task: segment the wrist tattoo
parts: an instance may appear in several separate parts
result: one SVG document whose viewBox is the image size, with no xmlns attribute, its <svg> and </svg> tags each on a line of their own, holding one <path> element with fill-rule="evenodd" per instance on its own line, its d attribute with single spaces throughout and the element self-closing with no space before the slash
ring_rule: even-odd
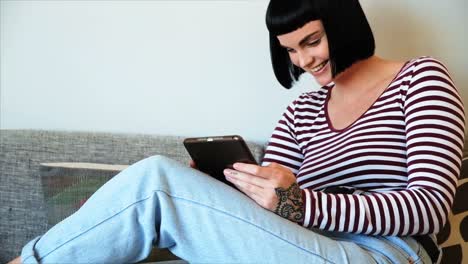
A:
<svg viewBox="0 0 468 264">
<path fill-rule="evenodd" d="M 276 208 L 274 212 L 280 216 L 295 222 L 301 222 L 304 217 L 304 213 L 301 188 L 300 189 L 298 184 L 296 182 L 286 189 L 279 187 L 274 189 L 279 200 Z"/>
</svg>

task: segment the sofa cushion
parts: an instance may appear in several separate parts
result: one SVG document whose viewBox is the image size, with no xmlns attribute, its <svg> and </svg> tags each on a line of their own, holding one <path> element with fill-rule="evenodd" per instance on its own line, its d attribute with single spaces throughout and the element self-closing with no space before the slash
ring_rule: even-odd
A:
<svg viewBox="0 0 468 264">
<path fill-rule="evenodd" d="M 461 171 L 456 194 L 452 210 L 449 214 L 448 220 L 442 231 L 437 235 L 438 241 L 443 251 L 442 263 L 468 263 L 468 202 L 468 158 L 465 158 L 462 163 Z"/>
</svg>

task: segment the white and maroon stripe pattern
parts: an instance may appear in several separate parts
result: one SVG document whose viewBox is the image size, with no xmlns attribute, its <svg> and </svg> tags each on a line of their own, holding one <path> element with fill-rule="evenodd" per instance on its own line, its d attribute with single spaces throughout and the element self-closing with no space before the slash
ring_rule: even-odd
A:
<svg viewBox="0 0 468 264">
<path fill-rule="evenodd" d="M 456 182 L 459 175 L 464 137 L 464 112 L 461 99 L 445 67 L 438 61 L 429 57 L 421 57 L 407 63 L 380 97 L 357 121 L 347 128 L 340 130 L 333 129 L 329 121 L 326 110 L 327 99 L 333 85 L 323 87 L 319 91 L 303 94 L 288 107 L 273 134 L 263 160 L 263 166 L 275 161 L 291 169 L 303 191 L 305 203 L 305 217 L 304 226 L 315 227 L 326 230 L 381 235 L 410 235 L 436 233 L 443 227 L 454 198 Z M 347 186 L 367 191 L 363 194 L 331 194 L 318 191 L 329 186 Z"/>
</svg>

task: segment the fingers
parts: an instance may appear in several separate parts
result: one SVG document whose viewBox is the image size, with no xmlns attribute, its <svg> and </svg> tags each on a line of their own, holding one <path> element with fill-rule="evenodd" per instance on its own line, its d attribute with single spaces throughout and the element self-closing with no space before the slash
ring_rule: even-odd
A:
<svg viewBox="0 0 468 264">
<path fill-rule="evenodd" d="M 262 192 L 263 188 L 260 186 L 253 184 L 249 182 L 243 181 L 233 177 L 229 176 L 227 176 L 226 179 L 230 182 L 237 186 L 238 188 L 242 190 L 246 193 L 258 193 Z"/>
<path fill-rule="evenodd" d="M 270 187 L 270 182 L 266 179 L 249 174 L 229 169 L 225 169 L 224 171 L 224 175 L 225 175 L 227 179 L 237 183 L 238 182 L 246 183 L 252 185 L 262 188 L 266 187 Z"/>
<path fill-rule="evenodd" d="M 242 192 L 248 196 L 258 204 L 262 207 L 271 211 L 275 210 L 278 200 L 276 196 L 270 194 L 275 194 L 271 190 L 265 189 L 255 185 L 249 184 L 249 183 L 237 180 L 228 176 L 225 178 L 232 183 Z"/>
<path fill-rule="evenodd" d="M 237 182 L 233 180 L 233 184 L 242 192 L 248 196 L 253 200 L 259 205 L 262 207 L 271 211 L 273 211 L 276 207 L 278 203 L 278 198 L 272 190 L 261 188 L 257 186 L 248 184 L 248 183 L 237 181 Z"/>
<path fill-rule="evenodd" d="M 194 169 L 197 169 L 197 167 L 194 161 L 192 160 L 189 161 L 189 166 Z"/>
<path fill-rule="evenodd" d="M 292 174 L 291 170 L 277 163 L 272 162 L 267 166 L 264 167 L 252 164 L 242 163 L 235 163 L 233 166 L 235 170 L 260 177 L 267 179 L 277 180 L 284 177 L 284 175 L 289 174 L 287 175 L 292 175 Z"/>
<path fill-rule="evenodd" d="M 267 167 L 262 167 L 258 165 L 243 163 L 236 163 L 234 164 L 233 165 L 234 169 L 239 171 L 242 172 L 260 177 L 265 178 L 269 178 L 269 177 L 271 174 L 270 169 Z"/>
</svg>

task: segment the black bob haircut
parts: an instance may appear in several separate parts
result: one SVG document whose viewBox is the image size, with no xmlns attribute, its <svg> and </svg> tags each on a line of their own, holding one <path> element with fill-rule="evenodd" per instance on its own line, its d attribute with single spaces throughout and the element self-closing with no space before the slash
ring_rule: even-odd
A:
<svg viewBox="0 0 468 264">
<path fill-rule="evenodd" d="M 315 20 L 321 20 L 328 39 L 330 62 L 333 77 L 342 72 L 354 63 L 360 60 L 366 59 L 374 55 L 375 49 L 375 40 L 371 29 L 366 17 L 358 0 L 271 0 L 268 6 L 266 14 L 266 24 L 269 31 L 270 41 L 270 50 L 273 69 L 276 77 L 282 86 L 290 89 L 304 71 L 291 62 L 287 50 L 280 45 L 277 36 L 294 31 L 302 27 L 309 22 Z"/>
</svg>

